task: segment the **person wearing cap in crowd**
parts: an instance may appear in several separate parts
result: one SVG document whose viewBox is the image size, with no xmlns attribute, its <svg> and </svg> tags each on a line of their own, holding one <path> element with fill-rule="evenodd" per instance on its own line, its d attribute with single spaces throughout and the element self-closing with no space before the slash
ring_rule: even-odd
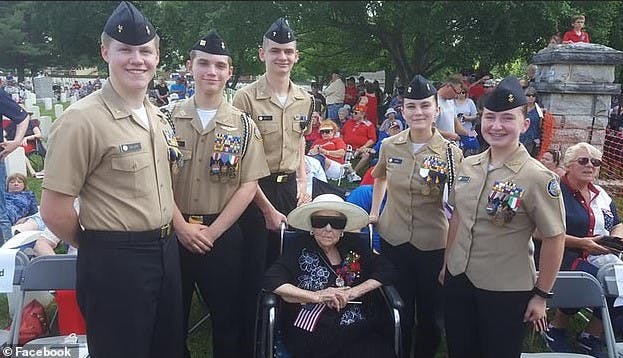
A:
<svg viewBox="0 0 623 358">
<path fill-rule="evenodd" d="M 175 232 L 180 244 L 180 256 L 183 294 L 184 320 L 187 327 L 195 284 L 211 312 L 214 357 L 241 357 L 248 356 L 239 351 L 241 346 L 248 346 L 252 355 L 252 342 L 241 341 L 240 336 L 243 323 L 239 313 L 245 310 L 241 299 L 243 291 L 252 286 L 257 289 L 245 293 L 253 296 L 255 303 L 261 282 L 250 282 L 249 277 L 244 277 L 242 270 L 246 252 L 238 219 L 252 200 L 257 190 L 257 180 L 269 174 L 260 132 L 250 117 L 224 100 L 222 93 L 233 71 L 229 48 L 216 31 L 212 30 L 193 45 L 187 65 L 194 78 L 197 90 L 194 96 L 176 105 L 171 115 L 183 161 L 173 172 L 173 189 L 176 206 L 173 221 Z M 190 353 L 186 347 L 185 357 L 190 357 Z"/>
<path fill-rule="evenodd" d="M 368 164 L 368 152 L 372 146 L 376 143 L 377 138 L 376 129 L 376 124 L 370 121 L 366 117 L 367 109 L 367 105 L 359 103 L 355 108 L 353 117 L 345 122 L 340 132 L 346 144 L 351 146 L 353 153 L 353 158 L 361 157 L 360 158 L 353 171 L 357 172 L 362 169 Z"/>
<path fill-rule="evenodd" d="M 294 209 L 288 216 L 288 224 L 299 230 L 299 235 L 286 246 L 282 255 L 265 273 L 264 288 L 281 296 L 284 301 L 281 313 L 285 344 L 292 356 L 299 358 L 334 357 L 355 357 L 386 358 L 395 357 L 390 341 L 374 323 L 374 318 L 367 313 L 378 311 L 374 300 L 367 299 L 366 294 L 384 284 L 390 284 L 395 275 L 395 269 L 383 256 L 374 254 L 366 240 L 361 240 L 358 231 L 367 225 L 367 213 L 361 208 L 345 201 L 335 194 L 321 194 L 311 202 Z"/>
<path fill-rule="evenodd" d="M 370 157 L 369 161 L 371 166 L 366 170 L 361 180 L 360 185 L 374 185 L 374 179 L 372 175 L 372 172 L 378 161 L 378 157 L 382 143 L 386 138 L 393 136 L 401 132 L 404 128 L 402 122 L 396 119 L 392 120 L 386 119 L 379 130 L 379 138 L 374 146 L 370 150 Z"/>
<path fill-rule="evenodd" d="M 91 357 L 182 357 L 183 335 L 181 291 L 178 245 L 171 233 L 174 204 L 170 168 L 170 164 L 180 159 L 173 130 L 164 114 L 149 102 L 146 92 L 159 62 L 159 38 L 154 27 L 144 15 L 129 2 L 121 2 L 108 18 L 101 36 L 101 56 L 108 65 L 109 77 L 101 90 L 74 103 L 53 124 L 49 138 L 41 203 L 41 216 L 52 232 L 68 244 L 78 249 L 76 290 L 79 305 L 87 323 L 87 340 Z M 74 209 L 73 201 L 80 195 L 81 210 L 78 215 Z"/>
<path fill-rule="evenodd" d="M 407 357 L 411 357 L 414 320 L 416 316 L 414 353 L 416 357 L 434 357 L 441 342 L 441 330 L 438 323 L 440 310 L 440 286 L 437 281 L 438 272 L 442 265 L 448 224 L 444 211 L 444 200 L 453 183 L 455 167 L 463 160 L 461 150 L 444 138 L 434 126 L 435 119 L 439 112 L 437 101 L 437 92 L 433 84 L 421 75 L 416 75 L 405 90 L 402 112 L 409 128 L 384 140 L 376 167 L 372 172 L 374 178 L 373 201 L 369 222 L 376 223 L 381 239 L 381 251 L 398 269 L 399 274 L 395 286 L 403 299 L 405 306 L 401 322 L 403 338 L 403 351 Z M 380 203 L 387 192 L 387 203 L 379 218 Z"/>
<path fill-rule="evenodd" d="M 339 126 L 340 124 L 338 120 L 338 110 L 344 105 L 345 91 L 345 86 L 342 80 L 339 70 L 333 70 L 331 73 L 331 79 L 328 86 L 325 88 L 324 93 L 326 98 L 327 108 L 327 114 L 326 118 L 335 121 Z"/>
<path fill-rule="evenodd" d="M 5 158 L 23 143 L 22 142 L 30 123 L 30 116 L 28 112 L 14 101 L 11 96 L 2 88 L 0 88 L 0 117 L 5 116 L 10 120 L 15 129 L 13 140 L 4 140 L 4 136 L 0 136 L 0 183 L 6 183 L 6 171 Z M 11 223 L 5 206 L 6 202 L 5 196 L 6 190 L 3 184 L 0 190 L 0 241 L 3 243 L 11 238 Z"/>
<path fill-rule="evenodd" d="M 344 162 L 344 157 L 346 153 L 346 145 L 342 138 L 334 136 L 338 130 L 338 126 L 332 120 L 328 119 L 322 121 L 319 130 L 322 137 L 316 140 L 312 145 L 308 153 L 308 155 L 318 159 L 324 168 L 327 178 L 336 180 L 340 178 L 342 171 L 341 166 Z"/>
<path fill-rule="evenodd" d="M 527 130 L 529 123 L 526 113 L 527 100 L 517 78 L 511 76 L 502 80 L 485 102 L 482 120 L 482 132 L 490 146 L 485 152 L 466 158 L 457 169 L 454 191 L 450 195 L 450 204 L 454 206 L 450 226 L 444 265 L 438 276 L 444 287 L 445 325 L 449 357 L 520 357 L 526 325 L 539 332 L 547 328 L 546 303 L 561 263 L 565 233 L 564 206 L 557 176 L 530 155 L 519 141 L 519 135 Z M 533 256 L 534 248 L 532 236 L 536 229 L 542 239 L 540 270 L 537 278 Z"/>
</svg>

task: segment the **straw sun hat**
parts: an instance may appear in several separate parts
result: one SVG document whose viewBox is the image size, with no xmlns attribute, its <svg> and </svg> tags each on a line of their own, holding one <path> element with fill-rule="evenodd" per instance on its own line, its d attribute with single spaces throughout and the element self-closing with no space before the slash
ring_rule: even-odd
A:
<svg viewBox="0 0 623 358">
<path fill-rule="evenodd" d="M 344 231 L 356 231 L 367 225 L 369 218 L 367 213 L 363 209 L 356 205 L 346 202 L 340 197 L 334 194 L 323 194 L 316 197 L 312 202 L 302 205 L 291 211 L 287 218 L 288 224 L 295 228 L 307 231 L 312 231 L 311 221 L 311 217 L 314 212 L 325 210 L 337 211 L 343 214 L 347 219 Z"/>
</svg>

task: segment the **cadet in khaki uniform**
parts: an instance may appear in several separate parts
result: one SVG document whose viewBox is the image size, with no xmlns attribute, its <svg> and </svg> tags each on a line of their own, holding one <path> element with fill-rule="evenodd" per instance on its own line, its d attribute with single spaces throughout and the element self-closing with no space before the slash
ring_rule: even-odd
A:
<svg viewBox="0 0 623 358">
<path fill-rule="evenodd" d="M 454 167 L 462 160 L 461 150 L 442 137 L 433 125 L 439 110 L 437 105 L 435 86 L 420 75 L 416 75 L 404 93 L 403 115 L 409 126 L 407 130 L 384 140 L 377 165 L 371 174 L 375 177 L 372 208 L 370 216 L 371 222 L 376 222 L 381 202 L 387 190 L 387 203 L 378 221 L 378 231 L 381 237 L 381 252 L 400 270 L 396 286 L 405 303 L 404 315 L 401 322 L 403 335 L 403 352 L 410 358 L 414 317 L 417 316 L 415 357 L 434 357 L 441 341 L 441 330 L 437 323 L 438 306 L 440 285 L 437 281 L 438 272 L 442 265 L 448 227 L 448 221 L 444 213 L 443 199 L 452 183 Z"/>
<path fill-rule="evenodd" d="M 244 274 L 251 282 L 247 287 L 253 292 L 245 295 L 249 300 L 245 307 L 251 309 L 247 312 L 248 334 L 247 340 L 252 340 L 256 312 L 255 308 L 256 302 L 255 292 L 259 292 L 264 270 L 277 258 L 279 251 L 279 237 L 272 232 L 268 241 L 268 229 L 273 231 L 278 230 L 281 223 L 286 221 L 286 215 L 299 204 L 311 201 L 306 191 L 307 181 L 304 158 L 305 152 L 305 142 L 304 135 L 308 129 L 313 107 L 311 95 L 290 80 L 290 72 L 299 58 L 294 31 L 289 26 L 286 20 L 280 18 L 273 23 L 264 35 L 262 46 L 259 50 L 259 57 L 265 64 L 266 72 L 254 82 L 236 91 L 233 101 L 233 105 L 251 116 L 261 133 L 270 176 L 259 180 L 259 187 L 253 202 L 242 217 L 246 251 Z"/>
<path fill-rule="evenodd" d="M 194 77 L 197 91 L 195 95 L 178 105 L 173 111 L 172 116 L 183 161 L 174 171 L 173 186 L 176 204 L 179 209 L 174 217 L 174 228 L 181 244 L 180 251 L 185 321 L 187 325 L 195 283 L 204 298 L 211 313 L 214 358 L 244 357 L 239 351 L 242 324 L 241 313 L 241 287 L 247 283 L 242 274 L 244 251 L 243 238 L 238 219 L 256 194 L 258 178 L 269 175 L 259 130 L 248 116 L 223 100 L 223 90 L 232 73 L 230 53 L 224 42 L 215 31 L 211 31 L 196 42 L 191 50 L 188 66 Z M 184 356 L 191 357 L 187 348 Z"/>
<path fill-rule="evenodd" d="M 77 267 L 77 300 L 86 320 L 90 357 L 179 357 L 182 353 L 182 332 L 181 291 L 177 242 L 170 235 L 174 205 L 169 161 L 177 160 L 173 132 L 165 117 L 145 97 L 147 86 L 153 78 L 159 59 L 159 40 L 151 23 L 130 3 L 122 2 L 108 19 L 101 37 L 101 53 L 108 66 L 110 76 L 102 89 L 70 106 L 54 124 L 51 131 L 42 192 L 41 215 L 51 231 L 65 242 L 79 249 Z M 81 209 L 78 218 L 72 202 L 80 195 Z"/>
<path fill-rule="evenodd" d="M 527 322 L 538 332 L 546 329 L 546 300 L 552 287 L 561 262 L 565 236 L 564 206 L 556 176 L 531 156 L 519 142 L 519 136 L 530 126 L 526 114 L 526 98 L 516 77 L 506 77 L 495 89 L 485 103 L 482 119 L 482 134 L 491 147 L 481 154 L 466 158 L 459 167 L 451 202 L 455 207 L 451 220 L 444 268 L 440 273 L 440 281 L 445 280 L 444 289 L 446 331 L 449 357 L 520 357 Z M 540 259 L 540 271 L 537 279 L 533 256 L 534 249 L 532 238 L 535 228 L 543 238 Z"/>
</svg>

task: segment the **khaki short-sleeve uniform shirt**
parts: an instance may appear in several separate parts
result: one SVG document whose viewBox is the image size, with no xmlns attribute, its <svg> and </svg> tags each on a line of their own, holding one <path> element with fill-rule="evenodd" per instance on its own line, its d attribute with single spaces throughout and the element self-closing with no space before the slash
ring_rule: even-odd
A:
<svg viewBox="0 0 623 358">
<path fill-rule="evenodd" d="M 249 114 L 255 122 L 260 131 L 263 138 L 264 150 L 271 173 L 291 173 L 296 171 L 300 163 L 300 152 L 301 140 L 308 129 L 312 102 L 311 97 L 306 91 L 291 82 L 285 105 L 282 105 L 278 98 L 268 86 L 265 75 L 261 75 L 255 82 L 236 91 L 233 101 L 235 107 Z"/>
<path fill-rule="evenodd" d="M 565 233 L 564 205 L 556 175 L 547 169 L 539 162 L 531 157 L 521 144 L 502 167 L 489 170 L 490 156 L 490 149 L 478 155 L 468 157 L 460 164 L 454 192 L 449 198 L 460 218 L 455 240 L 448 253 L 447 268 L 452 275 L 465 273 L 473 284 L 480 289 L 495 291 L 531 291 L 536 281 L 532 235 L 535 229 L 539 230 L 545 238 Z M 494 216 L 487 214 L 489 199 L 496 182 L 511 183 L 524 192 L 514 216 L 507 222 L 496 221 Z"/>
<path fill-rule="evenodd" d="M 156 229 L 171 222 L 173 209 L 173 197 L 168 152 L 167 135 L 171 136 L 172 130 L 164 115 L 146 99 L 144 104 L 149 120 L 149 130 L 142 127 L 139 120 L 125 107 L 124 102 L 108 81 L 101 89 L 70 106 L 52 126 L 49 138 L 49 148 L 46 156 L 45 177 L 42 185 L 45 189 L 80 198 L 79 221 L 86 230 L 121 231 L 144 231 Z"/>
<path fill-rule="evenodd" d="M 448 155 L 448 150 L 453 151 L 451 156 L 455 169 L 463 157 L 460 149 L 446 140 L 434 129 L 433 136 L 429 142 L 416 151 L 410 137 L 410 130 L 406 129 L 400 133 L 383 141 L 378 162 L 372 173 L 375 178 L 387 177 L 387 201 L 378 223 L 378 231 L 382 238 L 392 245 L 397 246 L 408 242 L 420 250 L 428 251 L 441 249 L 445 248 L 448 228 L 448 221 L 444 213 L 442 198 L 445 184 L 449 174 Z M 421 169 L 425 168 L 424 162 L 441 165 L 446 173 L 445 180 L 442 175 L 438 183 L 432 168 L 423 177 Z"/>
<path fill-rule="evenodd" d="M 172 118 L 176 131 L 178 146 L 183 155 L 183 164 L 173 172 L 173 189 L 176 203 L 183 214 L 199 215 L 218 214 L 223 210 L 242 183 L 254 181 L 270 174 L 265 159 L 261 134 L 251 119 L 241 111 L 224 101 L 220 105 L 214 118 L 204 127 L 199 117 L 192 97 L 184 101 L 173 110 Z"/>
</svg>

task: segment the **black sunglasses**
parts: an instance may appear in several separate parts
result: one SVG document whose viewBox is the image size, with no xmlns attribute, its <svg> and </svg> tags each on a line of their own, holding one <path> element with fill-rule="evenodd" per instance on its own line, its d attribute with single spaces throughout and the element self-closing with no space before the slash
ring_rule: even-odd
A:
<svg viewBox="0 0 623 358">
<path fill-rule="evenodd" d="M 584 157 L 581 157 L 576 160 L 578 164 L 583 165 L 587 165 L 589 162 L 589 160 L 594 167 L 598 167 L 600 166 L 602 161 L 600 159 Z"/>
<path fill-rule="evenodd" d="M 465 91 L 461 91 L 460 94 L 466 94 L 466 92 Z"/>
<path fill-rule="evenodd" d="M 345 228 L 347 221 L 345 217 L 335 216 L 316 216 L 311 216 L 311 224 L 312 228 L 320 229 L 326 227 L 328 223 L 333 229 L 337 229 L 341 230 Z"/>
<path fill-rule="evenodd" d="M 536 97 L 536 95 L 534 94 L 526 94 L 526 97 Z"/>
<path fill-rule="evenodd" d="M 319 133 L 322 134 L 328 134 L 332 132 L 332 130 L 328 129 L 324 129 L 326 130 L 320 130 Z"/>
</svg>

